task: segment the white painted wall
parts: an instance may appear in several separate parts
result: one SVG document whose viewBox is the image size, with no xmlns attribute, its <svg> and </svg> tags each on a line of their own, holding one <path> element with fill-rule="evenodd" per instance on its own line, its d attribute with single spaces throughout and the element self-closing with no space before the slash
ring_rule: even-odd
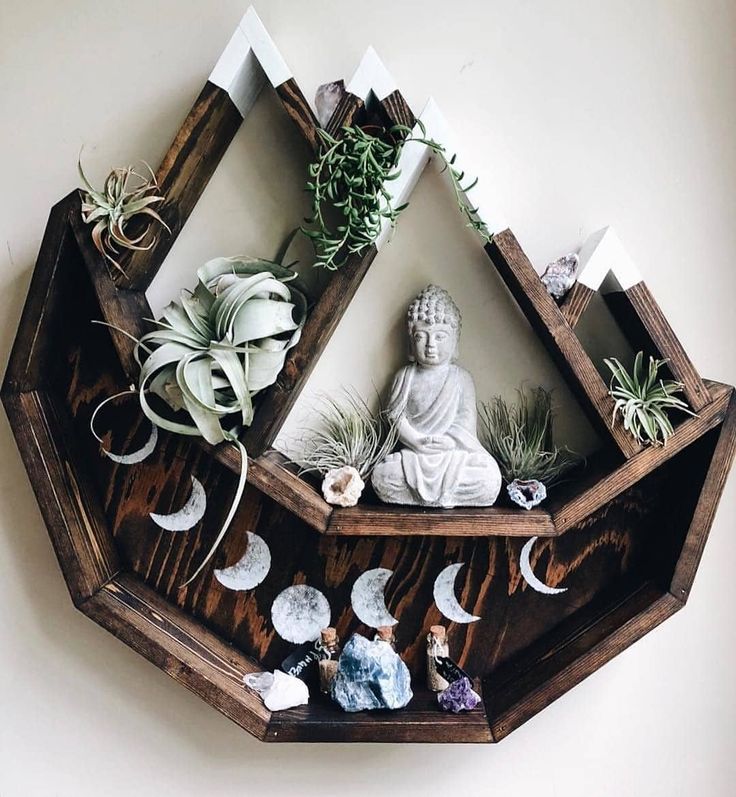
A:
<svg viewBox="0 0 736 797">
<path fill-rule="evenodd" d="M 731 585 L 736 552 L 735 480 L 729 482 L 688 608 L 494 748 L 390 746 L 262 746 L 73 610 L 5 418 L 0 421 L 0 576 L 5 598 L 0 618 L 0 792 L 3 797 L 37 795 L 337 794 L 342 785 L 357 797 L 394 789 L 405 794 L 632 795 L 728 795 L 733 794 L 736 642 Z M 322 81 L 350 75 L 368 43 L 375 46 L 415 109 L 432 93 L 463 139 L 475 167 L 492 178 L 509 222 L 537 266 L 578 246 L 590 232 L 613 224 L 702 373 L 724 381 L 736 382 L 734 339 L 736 172 L 736 56 L 733 49 L 736 6 L 726 0 L 644 0 L 521 2 L 443 2 L 296 2 L 262 0 L 257 9 L 308 96 Z M 0 208 L 0 360 L 7 359 L 49 207 L 76 184 L 75 159 L 82 143 L 88 172 L 98 180 L 109 168 L 139 157 L 157 163 L 245 9 L 243 1 L 129 0 L 125 3 L 27 0 L 0 5 L 0 142 L 4 163 Z M 381 384 L 400 360 L 402 305 L 431 278 L 452 289 L 466 316 L 462 360 L 476 375 L 481 392 L 510 392 L 520 377 L 560 385 L 544 356 L 456 218 L 443 179 L 431 172 L 423 179 L 399 232 L 377 262 L 315 374 L 315 386 Z M 305 156 L 272 102 L 259 100 L 150 293 L 158 307 L 210 256 L 241 251 L 269 255 L 305 206 L 299 187 Z M 593 442 L 565 389 L 560 386 L 560 436 L 584 448 Z M 586 331 L 598 353 L 615 344 L 595 327 Z M 344 365 L 357 340 L 361 355 Z"/>
</svg>

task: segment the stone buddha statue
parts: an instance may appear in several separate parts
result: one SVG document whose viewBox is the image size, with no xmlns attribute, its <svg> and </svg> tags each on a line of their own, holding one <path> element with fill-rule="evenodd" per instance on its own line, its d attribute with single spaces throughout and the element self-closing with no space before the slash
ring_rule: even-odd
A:
<svg viewBox="0 0 736 797">
<path fill-rule="evenodd" d="M 411 352 L 410 363 L 399 370 L 394 379 L 388 406 L 389 415 L 398 428 L 400 449 L 388 456 L 373 469 L 372 482 L 376 494 L 383 502 L 446 508 L 458 506 L 489 506 L 495 502 L 501 487 L 501 475 L 496 461 L 483 447 L 477 438 L 477 417 L 475 389 L 472 376 L 454 362 L 458 355 L 461 315 L 450 295 L 442 288 L 430 284 L 409 305 L 407 321 Z"/>
</svg>

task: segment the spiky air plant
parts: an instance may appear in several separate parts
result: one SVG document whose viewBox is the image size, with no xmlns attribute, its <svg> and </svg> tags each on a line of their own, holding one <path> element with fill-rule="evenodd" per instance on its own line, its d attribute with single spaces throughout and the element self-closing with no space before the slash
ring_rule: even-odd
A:
<svg viewBox="0 0 736 797">
<path fill-rule="evenodd" d="M 125 273 L 117 259 L 121 249 L 134 250 L 148 250 L 155 244 L 156 238 L 150 235 L 153 224 L 158 223 L 170 232 L 169 227 L 152 206 L 165 201 L 165 197 L 158 194 L 159 187 L 149 164 L 142 162 L 149 176 L 140 173 L 131 166 L 113 169 L 107 177 L 102 190 L 98 191 L 91 186 L 82 169 L 81 154 L 78 163 L 78 171 L 85 188 L 80 190 L 82 201 L 81 215 L 84 224 L 93 224 L 91 235 L 95 247 L 114 268 Z M 137 224 L 142 221 L 142 225 L 132 238 L 128 233 L 128 226 L 132 223 Z"/>
<path fill-rule="evenodd" d="M 374 413 L 365 401 L 352 390 L 345 388 L 339 398 L 324 396 L 320 397 L 322 405 L 317 411 L 317 425 L 308 432 L 304 451 L 300 459 L 302 472 L 316 472 L 324 476 L 329 471 L 347 466 L 355 468 L 362 479 L 367 480 L 375 466 L 393 450 L 398 440 L 398 429 L 381 409 Z"/>
<path fill-rule="evenodd" d="M 253 397 L 275 381 L 284 365 L 286 354 L 299 340 L 306 315 L 307 303 L 303 292 L 294 286 L 295 272 L 271 261 L 245 257 L 212 259 L 199 269 L 195 291 L 182 291 L 179 302 L 174 301 L 166 307 L 154 330 L 136 339 L 135 356 L 141 367 L 137 391 L 142 411 L 153 424 L 169 432 L 204 438 L 210 445 L 228 441 L 238 449 L 242 462 L 239 482 L 232 505 L 211 549 L 184 586 L 195 578 L 212 556 L 232 521 L 245 486 L 247 473 L 247 452 L 240 440 L 242 429 L 251 424 L 254 414 Z M 152 395 L 162 400 L 155 406 Z"/>
<path fill-rule="evenodd" d="M 622 417 L 624 428 L 640 443 L 648 443 L 654 445 L 664 445 L 675 430 L 667 414 L 668 410 L 677 410 L 695 416 L 686 403 L 676 395 L 682 392 L 682 382 L 659 378 L 659 370 L 668 361 L 655 359 L 650 355 L 648 366 L 645 372 L 643 360 L 644 356 L 641 351 L 636 354 L 631 374 L 616 358 L 604 359 L 605 363 L 612 373 L 609 393 L 615 400 L 612 422 L 614 424 L 618 415 Z"/>
<path fill-rule="evenodd" d="M 551 393 L 540 386 L 532 389 L 518 388 L 517 402 L 511 403 L 498 396 L 480 405 L 481 437 L 483 444 L 497 461 L 503 477 L 509 483 L 515 480 L 538 480 L 548 487 L 560 481 L 568 470 L 582 461 L 582 457 L 565 448 L 559 448 L 553 444 L 553 417 Z"/>
<path fill-rule="evenodd" d="M 388 185 L 401 174 L 396 168 L 404 146 L 416 143 L 428 146 L 441 159 L 450 177 L 459 209 L 466 217 L 468 224 L 486 240 L 490 240 L 489 231 L 477 214 L 477 209 L 466 203 L 461 194 L 471 190 L 477 180 L 463 187 L 464 173 L 455 167 L 455 156 L 448 157 L 442 145 L 425 136 L 424 126 L 418 121 L 419 137 L 408 126 L 396 125 L 386 129 L 379 127 L 369 129 L 356 126 L 345 126 L 339 140 L 319 128 L 319 152 L 317 158 L 310 166 L 306 189 L 312 196 L 311 216 L 305 220 L 302 232 L 312 240 L 316 256 L 315 265 L 331 270 L 340 268 L 351 254 L 362 254 L 378 237 L 385 222 L 393 226 L 407 203 L 395 207 Z"/>
</svg>

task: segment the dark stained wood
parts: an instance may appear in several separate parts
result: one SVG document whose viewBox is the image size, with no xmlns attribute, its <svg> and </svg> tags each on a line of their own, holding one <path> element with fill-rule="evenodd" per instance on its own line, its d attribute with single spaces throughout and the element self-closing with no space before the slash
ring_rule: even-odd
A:
<svg viewBox="0 0 736 797">
<path fill-rule="evenodd" d="M 158 212 L 172 230 L 170 235 L 159 225 L 155 228 L 156 242 L 150 250 L 128 253 L 120 261 L 126 276 L 116 271 L 112 274 L 113 280 L 122 287 L 144 291 L 152 281 L 212 176 L 243 120 L 241 115 L 225 90 L 207 82 L 188 114 L 156 173 L 156 177 L 161 193 L 167 200 L 158 207 Z"/>
<path fill-rule="evenodd" d="M 347 263 L 332 275 L 319 300 L 309 313 L 299 342 L 287 355 L 284 367 L 275 384 L 263 392 L 258 399 L 258 405 L 252 425 L 245 431 L 244 440 L 250 456 L 257 457 L 271 446 L 311 373 L 363 279 L 377 252 L 375 246 L 371 246 L 364 255 L 351 257 Z"/>
<path fill-rule="evenodd" d="M 291 78 L 274 88 L 287 114 L 315 153 L 319 145 L 317 131 L 319 124 L 308 102 L 294 79 Z"/>
<path fill-rule="evenodd" d="M 732 389 L 724 421 L 719 432 L 718 440 L 714 451 L 685 541 L 670 584 L 670 593 L 680 600 L 687 600 L 693 583 L 725 484 L 736 453 L 736 394 Z"/>
<path fill-rule="evenodd" d="M 554 300 L 549 294 L 511 231 L 507 229 L 495 235 L 492 240 L 485 248 L 507 286 L 534 329 L 547 348 L 593 423 L 605 439 L 611 439 L 625 457 L 632 457 L 641 447 L 619 422 L 611 426 L 614 403 L 603 380 L 588 356 L 574 332 L 566 321 Z"/>
<path fill-rule="evenodd" d="M 555 527 L 548 512 L 539 508 L 528 510 L 494 506 L 482 508 L 428 509 L 363 503 L 351 508 L 336 507 L 333 511 L 326 531 L 327 535 L 343 535 L 410 536 L 414 535 L 469 536 L 477 537 L 494 535 L 515 537 L 546 536 L 556 536 Z"/>
<path fill-rule="evenodd" d="M 357 123 L 358 118 L 364 112 L 365 107 L 362 99 L 346 91 L 340 99 L 329 121 L 326 126 L 326 130 L 332 137 L 339 137 L 340 130 L 344 127 L 349 127 Z"/>
<path fill-rule="evenodd" d="M 44 385 L 48 381 L 49 350 L 53 348 L 59 326 L 62 322 L 61 309 L 57 300 L 59 275 L 63 272 L 66 261 L 73 256 L 74 245 L 68 223 L 70 210 L 78 201 L 78 191 L 73 191 L 52 208 L 42 242 L 4 379 L 3 393 L 33 390 Z"/>
<path fill-rule="evenodd" d="M 118 571 L 120 565 L 97 493 L 81 461 L 62 408 L 53 396 L 43 392 L 31 391 L 18 394 L 4 394 L 3 399 L 23 462 L 27 470 L 73 602 L 77 604 L 91 596 Z"/>
<path fill-rule="evenodd" d="M 272 714 L 265 741 L 288 742 L 384 742 L 487 743 L 492 741 L 487 717 L 482 705 L 473 711 L 460 714 L 441 711 L 438 707 L 436 694 L 423 687 L 413 686 L 414 696 L 408 707 L 399 711 L 374 711 L 349 714 L 321 695 L 310 699 L 310 705 Z M 474 686 L 482 695 L 482 685 L 478 681 Z"/>
<path fill-rule="evenodd" d="M 580 319 L 595 293 L 592 289 L 578 282 L 576 282 L 565 296 L 560 306 L 560 310 L 563 316 L 571 328 L 575 327 Z"/>
<path fill-rule="evenodd" d="M 613 658 L 681 608 L 683 604 L 668 593 L 663 593 L 650 585 L 645 585 L 586 627 L 578 630 L 554 650 L 545 652 L 534 665 L 525 670 L 515 681 L 494 688 L 492 676 L 485 682 L 486 704 L 494 740 L 499 741 Z"/>
<path fill-rule="evenodd" d="M 668 367 L 675 378 L 683 383 L 683 391 L 691 408 L 697 412 L 710 401 L 708 390 L 646 284 L 642 281 L 625 291 L 609 294 L 605 297 L 612 313 L 627 334 L 632 334 L 637 348 L 666 359 Z"/>
<path fill-rule="evenodd" d="M 394 91 L 379 102 L 386 114 L 389 124 L 400 124 L 410 128 L 415 127 L 416 119 L 411 109 L 399 90 Z"/>
<path fill-rule="evenodd" d="M 592 468 L 590 473 L 582 480 L 570 483 L 567 489 L 560 488 L 561 496 L 554 494 L 548 506 L 557 532 L 561 533 L 578 523 L 650 472 L 657 468 L 723 421 L 732 397 L 733 388 L 719 383 L 710 383 L 712 400 L 701 412 L 698 417 L 691 417 L 679 424 L 665 446 L 660 447 L 648 446 L 618 467 L 611 469 L 607 462 L 602 469 Z"/>
<path fill-rule="evenodd" d="M 191 691 L 201 697 L 230 719 L 258 738 L 264 739 L 271 713 L 264 707 L 260 697 L 243 684 L 243 675 L 261 670 L 259 664 L 223 641 L 189 616 L 172 605 L 136 578 L 129 575 L 121 575 L 106 585 L 79 607 L 83 613 L 113 634 Z"/>
</svg>

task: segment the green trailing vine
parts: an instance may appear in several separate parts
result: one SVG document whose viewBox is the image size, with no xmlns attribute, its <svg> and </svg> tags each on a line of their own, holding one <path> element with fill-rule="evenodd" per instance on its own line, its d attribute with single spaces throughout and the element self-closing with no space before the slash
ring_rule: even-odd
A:
<svg viewBox="0 0 736 797">
<path fill-rule="evenodd" d="M 309 179 L 305 187 L 312 197 L 311 214 L 300 229 L 312 241 L 316 256 L 315 265 L 331 270 L 339 269 L 352 254 L 362 254 L 378 237 L 386 220 L 393 228 L 400 213 L 407 207 L 408 202 L 394 207 L 388 184 L 399 177 L 400 172 L 396 167 L 404 146 L 413 143 L 425 144 L 442 160 L 451 180 L 459 210 L 466 217 L 468 225 L 489 242 L 491 236 L 487 227 L 477 215 L 478 209 L 466 203 L 461 195 L 472 189 L 478 179 L 463 187 L 464 173 L 455 167 L 455 155 L 448 158 L 443 146 L 425 135 L 425 128 L 418 122 L 422 136 L 415 136 L 410 128 L 404 125 L 395 125 L 389 128 L 362 128 L 350 125 L 343 128 L 341 136 L 338 140 L 322 129 L 318 130 L 320 145 L 318 157 L 309 167 Z"/>
</svg>

